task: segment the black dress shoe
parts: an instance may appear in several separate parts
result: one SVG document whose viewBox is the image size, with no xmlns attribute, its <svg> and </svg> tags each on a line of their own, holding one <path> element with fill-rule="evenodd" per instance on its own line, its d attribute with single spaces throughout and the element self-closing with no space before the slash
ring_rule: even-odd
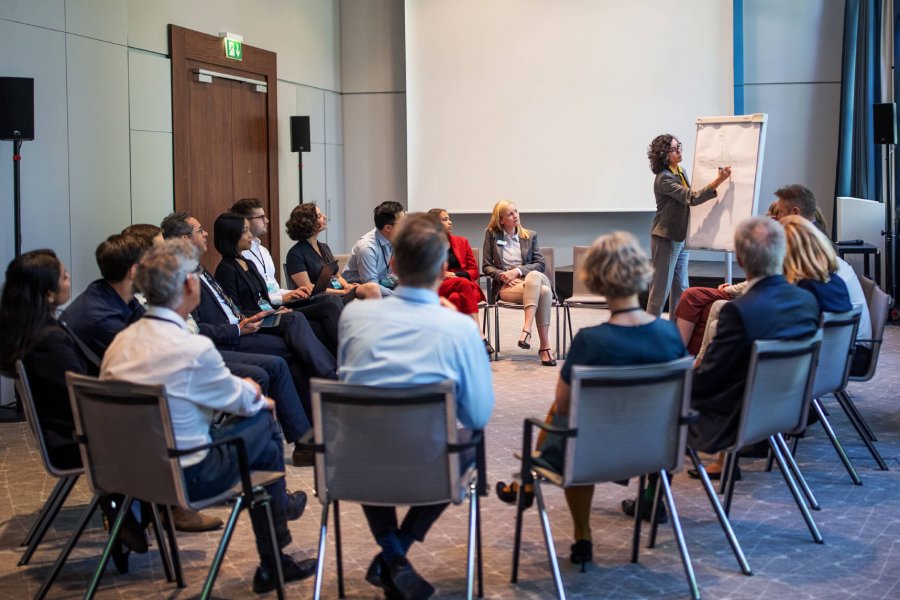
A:
<svg viewBox="0 0 900 600">
<path fill-rule="evenodd" d="M 630 517 L 635 517 L 635 511 L 636 501 L 632 499 L 626 499 L 621 502 L 621 507 L 624 514 Z M 644 521 L 650 521 L 652 513 L 652 502 L 644 502 L 642 506 L 641 517 Z M 658 512 L 658 523 L 663 524 L 667 523 L 668 521 L 667 513 L 664 505 L 660 504 Z"/>
<path fill-rule="evenodd" d="M 296 492 L 288 492 L 287 495 L 285 511 L 287 520 L 291 521 L 299 519 L 302 515 L 305 509 L 307 502 L 307 497 L 306 493 L 302 491 Z"/>
<path fill-rule="evenodd" d="M 399 597 L 405 600 L 425 600 L 434 594 L 434 587 L 420 576 L 405 557 L 398 556 L 385 560 L 390 580 Z"/>
<path fill-rule="evenodd" d="M 584 565 L 585 564 L 592 561 L 592 542 L 589 540 L 577 540 L 571 547 L 570 561 L 574 564 Z"/>
<path fill-rule="evenodd" d="M 307 559 L 298 562 L 291 557 L 287 555 L 282 554 L 280 558 L 285 583 L 305 579 L 314 575 L 316 571 L 317 563 L 316 559 Z M 265 593 L 275 590 L 277 586 L 277 572 L 273 569 L 260 565 L 256 571 L 253 580 L 252 588 L 255 593 Z"/>
<path fill-rule="evenodd" d="M 117 542 L 113 546 L 111 550 L 111 557 L 118 573 L 123 574 L 127 574 L 129 571 L 129 560 L 130 550 L 122 544 Z"/>
<path fill-rule="evenodd" d="M 391 580 L 387 565 L 381 553 L 375 556 L 366 573 L 365 580 L 374 586 L 381 588 L 384 592 L 385 596 L 388 600 L 402 600 L 402 596 L 396 588 Z"/>
<path fill-rule="evenodd" d="M 519 483 L 513 482 L 508 485 L 501 481 L 496 483 L 496 493 L 498 498 L 505 503 L 516 505 L 518 500 Z M 530 484 L 525 487 L 524 494 L 524 508 L 528 508 L 532 506 L 534 499 L 533 486 Z"/>
<path fill-rule="evenodd" d="M 543 366 L 548 366 L 553 367 L 557 365 L 557 361 L 553 357 L 550 348 L 544 348 L 539 350 L 539 357 Z M 544 360 L 543 355 L 546 351 L 547 360 Z"/>
</svg>

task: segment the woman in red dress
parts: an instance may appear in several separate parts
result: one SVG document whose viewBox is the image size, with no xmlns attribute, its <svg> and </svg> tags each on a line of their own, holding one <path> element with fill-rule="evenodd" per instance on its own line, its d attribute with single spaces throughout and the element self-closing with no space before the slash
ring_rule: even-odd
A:
<svg viewBox="0 0 900 600">
<path fill-rule="evenodd" d="M 450 246 L 448 254 L 448 269 L 444 274 L 444 279 L 438 290 L 439 296 L 447 299 L 462 313 L 471 315 L 478 325 L 478 304 L 486 299 L 479 283 L 479 269 L 469 242 L 465 237 L 452 235 L 453 227 L 452 221 L 447 211 L 440 208 L 430 209 L 429 213 L 437 216 L 441 221 L 448 235 Z M 487 353 L 492 354 L 494 350 L 485 337 L 482 329 L 482 337 Z"/>
</svg>

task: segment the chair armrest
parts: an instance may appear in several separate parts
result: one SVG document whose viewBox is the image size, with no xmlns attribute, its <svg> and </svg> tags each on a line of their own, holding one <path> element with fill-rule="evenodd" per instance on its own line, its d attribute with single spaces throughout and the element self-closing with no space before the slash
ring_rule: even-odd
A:
<svg viewBox="0 0 900 600">
<path fill-rule="evenodd" d="M 689 425 L 698 422 L 700 419 L 700 412 L 693 410 L 689 410 L 686 414 L 682 415 L 679 419 L 679 424 L 684 425 Z"/>
<path fill-rule="evenodd" d="M 481 446 L 483 443 L 483 430 L 472 430 L 472 436 L 468 442 L 453 444 L 447 444 L 447 451 L 450 453 L 458 453 L 470 448 Z"/>
<path fill-rule="evenodd" d="M 324 453 L 325 449 L 325 444 L 318 444 L 310 443 L 314 435 L 314 431 L 311 429 L 301 437 L 295 444 L 297 447 L 317 453 Z"/>
<path fill-rule="evenodd" d="M 547 423 L 536 418 L 528 418 L 524 421 L 526 425 L 536 427 L 550 433 L 558 434 L 564 437 L 573 437 L 577 435 L 577 429 L 565 428 L 554 426 Z"/>
<path fill-rule="evenodd" d="M 874 339 L 858 338 L 855 341 L 856 344 L 861 343 L 881 343 L 883 342 L 883 338 Z"/>
<path fill-rule="evenodd" d="M 168 449 L 168 455 L 173 458 L 177 458 L 189 454 L 223 445 L 232 445 L 236 447 L 237 451 L 239 467 L 239 471 L 243 492 L 248 501 L 253 498 L 253 487 L 250 476 L 249 461 L 247 455 L 246 445 L 243 439 L 236 437 L 228 437 L 205 444 L 186 449 Z"/>
</svg>

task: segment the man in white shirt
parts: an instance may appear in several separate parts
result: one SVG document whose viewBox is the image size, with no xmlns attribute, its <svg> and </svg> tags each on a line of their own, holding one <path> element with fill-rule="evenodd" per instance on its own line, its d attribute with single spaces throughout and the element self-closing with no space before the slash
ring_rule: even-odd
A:
<svg viewBox="0 0 900 600">
<path fill-rule="evenodd" d="M 145 316 L 118 334 L 105 353 L 99 378 L 122 380 L 143 384 L 163 384 L 166 390 L 176 445 L 180 450 L 231 437 L 239 437 L 245 442 L 250 469 L 284 472 L 283 445 L 273 421 L 274 401 L 263 396 L 256 382 L 231 375 L 211 340 L 191 333 L 184 320 L 200 302 L 199 259 L 197 250 L 186 240 L 169 240 L 150 249 L 140 261 L 136 281 L 150 305 Z M 236 451 L 232 445 L 221 445 L 180 458 L 189 495 L 201 498 L 219 493 L 235 484 L 240 479 Z M 304 579 L 315 573 L 316 561 L 311 559 L 298 562 L 281 551 L 274 557 L 264 505 L 249 510 L 261 564 L 253 579 L 253 590 L 258 593 L 270 591 L 276 587 L 275 560 L 281 561 L 285 581 Z M 283 478 L 267 486 L 277 539 L 282 549 L 292 541 L 286 522 L 299 517 L 305 503 L 305 493 L 287 494 Z M 214 414 L 221 411 L 245 418 L 232 420 L 216 429 L 211 429 Z"/>
</svg>

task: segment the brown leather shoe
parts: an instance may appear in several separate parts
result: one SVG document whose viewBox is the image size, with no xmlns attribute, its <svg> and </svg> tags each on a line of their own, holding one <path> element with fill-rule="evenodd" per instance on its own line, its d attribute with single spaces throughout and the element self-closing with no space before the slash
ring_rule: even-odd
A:
<svg viewBox="0 0 900 600">
<path fill-rule="evenodd" d="M 311 450 L 295 445 L 292 457 L 293 466 L 298 467 L 303 467 L 314 466 L 315 458 L 315 453 Z"/>
<path fill-rule="evenodd" d="M 179 507 L 174 507 L 172 512 L 175 529 L 182 532 L 204 532 L 218 529 L 223 526 L 223 520 L 217 517 L 206 515 L 198 511 L 192 511 Z"/>
</svg>

